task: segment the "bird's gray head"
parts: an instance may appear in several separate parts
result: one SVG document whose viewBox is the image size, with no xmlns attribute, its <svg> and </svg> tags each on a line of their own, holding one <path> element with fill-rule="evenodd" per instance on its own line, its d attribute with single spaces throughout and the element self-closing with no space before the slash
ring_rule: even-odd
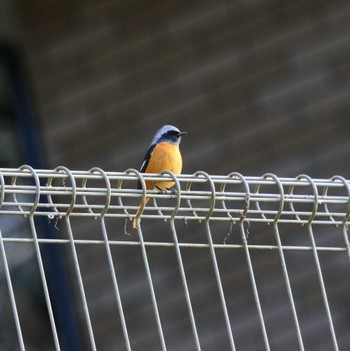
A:
<svg viewBox="0 0 350 351">
<path fill-rule="evenodd" d="M 181 136 L 185 135 L 188 133 L 186 132 L 180 132 L 180 130 L 174 126 L 170 125 L 164 125 L 163 127 L 158 130 L 153 139 L 151 145 L 157 144 L 161 142 L 167 142 L 177 146 L 179 145 L 181 140 Z"/>
</svg>

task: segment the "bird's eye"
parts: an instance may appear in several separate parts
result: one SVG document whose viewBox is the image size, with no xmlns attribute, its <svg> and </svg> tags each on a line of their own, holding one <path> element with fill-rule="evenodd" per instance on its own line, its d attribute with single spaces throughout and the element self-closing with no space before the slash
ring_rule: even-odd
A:
<svg viewBox="0 0 350 351">
<path fill-rule="evenodd" d="M 171 130 L 166 133 L 172 136 L 174 136 L 178 134 L 176 131 L 172 130 Z"/>
</svg>

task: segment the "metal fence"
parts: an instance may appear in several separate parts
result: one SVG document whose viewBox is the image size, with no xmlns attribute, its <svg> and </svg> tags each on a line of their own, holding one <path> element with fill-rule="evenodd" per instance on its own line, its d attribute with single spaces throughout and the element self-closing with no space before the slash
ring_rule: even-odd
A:
<svg viewBox="0 0 350 351">
<path fill-rule="evenodd" d="M 312 254 L 312 266 L 307 266 L 318 283 L 311 288 L 319 293 L 319 302 L 315 308 L 319 310 L 326 328 L 321 331 L 327 341 L 324 348 L 337 350 L 350 344 L 348 333 L 343 331 L 349 324 L 349 282 L 340 278 L 339 290 L 343 300 L 338 304 L 337 296 L 331 302 L 320 255 L 329 252 L 338 262 L 327 274 L 337 275 L 336 269 L 344 270 L 347 277 L 350 266 L 350 247 L 348 233 L 350 210 L 350 182 L 338 175 L 329 179 L 317 179 L 304 175 L 293 178 L 280 178 L 272 174 L 255 177 L 244 176 L 236 172 L 220 176 L 200 172 L 178 176 L 166 171 L 162 174 L 141 174 L 132 168 L 124 172 L 106 172 L 98 168 L 87 171 L 73 171 L 61 166 L 53 170 L 35 170 L 27 165 L 17 169 L 0 169 L 0 217 L 23 218 L 29 223 L 31 237 L 22 237 L 17 233 L 8 234 L 5 229 L 0 227 L 0 243 L 3 271 L 14 319 L 19 349 L 25 350 L 27 345 L 12 279 L 13 274 L 8 262 L 7 245 L 33 244 L 42 285 L 55 349 L 61 350 L 62 342 L 52 304 L 52 293 L 48 287 L 47 272 L 42 252 L 45 245 L 63 245 L 68 248 L 77 300 L 82 306 L 82 327 L 86 332 L 88 349 L 106 349 L 96 342 L 96 326 L 92 321 L 86 282 L 81 271 L 84 258 L 80 257 L 77 248 L 81 246 L 104 247 L 103 259 L 107 258 L 107 269 L 113 289 L 113 299 L 110 303 L 117 307 L 123 345 L 121 349 L 133 350 L 141 347 L 134 345 L 123 294 L 113 250 L 116 246 L 122 249 L 132 246 L 139 248 L 146 277 L 152 317 L 156 324 L 158 348 L 164 350 L 169 349 L 167 326 L 159 306 L 160 283 L 156 282 L 149 258 L 149 249 L 161 250 L 170 249 L 175 253 L 177 269 L 181 284 L 173 286 L 177 291 L 181 290 L 186 308 L 186 317 L 192 340 L 187 349 L 210 350 L 204 329 L 200 324 L 199 308 L 195 306 L 193 287 L 183 254 L 186 249 L 209 253 L 209 262 L 213 274 L 208 276 L 216 290 L 216 300 L 206 303 L 217 306 L 214 313 L 222 318 L 221 338 L 226 340 L 226 349 L 237 350 L 253 349 L 241 336 L 243 327 L 249 331 L 249 323 L 242 327 L 235 317 L 235 303 L 231 299 L 229 291 L 238 289 L 233 272 L 245 268 L 250 282 L 249 290 L 240 295 L 251 294 L 261 340 L 253 342 L 256 350 L 278 349 L 275 339 L 276 322 L 271 325 L 267 299 L 261 299 L 261 283 L 256 279 L 257 261 L 251 257 L 254 252 L 263 252 L 266 257 L 278 252 L 278 266 L 281 271 L 279 291 L 286 295 L 283 305 L 283 311 L 279 318 L 281 324 L 284 318 L 290 319 L 288 334 L 295 340 L 293 348 L 285 344 L 284 350 L 301 349 L 312 349 L 312 338 L 320 338 L 317 331 L 310 332 L 310 323 L 302 315 L 305 307 L 299 295 L 301 283 L 295 288 L 289 272 L 294 261 L 285 257 L 290 252 L 298 252 L 303 255 Z M 81 232 L 78 239 L 71 223 L 76 217 L 80 222 L 93 218 L 100 227 L 101 239 L 85 238 Z M 66 236 L 49 238 L 38 232 L 35 220 L 42 216 L 55 227 L 64 227 Z M 179 225 L 188 227 L 194 222 L 199 223 L 200 241 L 179 239 Z M 145 190 L 145 180 L 156 180 L 173 179 L 174 191 Z M 233 256 L 239 250 L 244 256 L 241 266 L 227 268 L 218 257 L 223 250 Z M 156 222 L 164 222 L 172 240 L 166 241 L 155 229 L 152 241 L 145 239 L 149 225 Z M 284 228 L 289 233 L 304 230 L 308 244 L 283 243 Z M 124 220 L 121 240 L 113 240 L 105 221 Z M 254 243 L 258 228 L 267 228 L 273 235 L 274 243 Z M 319 245 L 317 237 L 317 230 L 323 233 L 322 228 L 326 230 L 322 237 L 337 237 L 336 241 L 326 240 L 327 245 Z M 218 238 L 215 229 L 217 224 L 224 225 L 228 230 Z M 137 231 L 132 231 L 130 223 L 135 217 L 138 224 Z M 237 230 L 240 242 L 233 242 L 233 230 Z M 136 186 L 138 180 L 143 187 L 140 191 Z M 146 197 L 152 200 L 146 206 Z M 242 317 L 249 312 L 241 310 Z M 296 273 L 297 278 L 304 270 Z M 337 310 L 335 315 L 332 302 Z"/>
</svg>

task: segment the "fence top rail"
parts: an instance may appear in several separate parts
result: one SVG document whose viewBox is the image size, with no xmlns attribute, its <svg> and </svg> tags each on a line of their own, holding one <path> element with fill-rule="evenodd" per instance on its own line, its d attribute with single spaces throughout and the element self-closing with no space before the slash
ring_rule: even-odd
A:
<svg viewBox="0 0 350 351">
<path fill-rule="evenodd" d="M 10 168 L 0 168 L 0 214 L 27 216 L 31 215 L 46 216 L 50 218 L 68 216 L 134 218 L 139 208 L 140 199 L 148 197 L 152 200 L 143 210 L 140 218 L 167 219 L 225 221 L 246 221 L 272 223 L 294 223 L 305 224 L 348 225 L 350 214 L 350 182 L 341 176 L 335 176 L 328 179 L 312 178 L 306 175 L 300 175 L 296 177 L 279 177 L 270 173 L 259 176 L 244 176 L 236 172 L 225 175 L 210 175 L 204 172 L 189 174 L 175 175 L 167 171 L 162 174 L 141 174 L 132 168 L 124 172 L 111 172 L 96 168 L 87 171 L 71 170 L 65 167 L 58 167 L 54 170 L 42 169 L 34 169 L 29 166 L 22 166 L 18 169 Z M 140 175 L 145 181 L 178 180 L 172 191 L 144 190 L 137 187 Z"/>
</svg>

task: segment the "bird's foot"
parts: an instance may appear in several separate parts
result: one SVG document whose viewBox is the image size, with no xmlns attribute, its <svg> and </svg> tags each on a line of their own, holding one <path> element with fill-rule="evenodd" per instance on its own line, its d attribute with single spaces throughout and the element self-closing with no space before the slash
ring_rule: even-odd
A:
<svg viewBox="0 0 350 351">
<path fill-rule="evenodd" d="M 166 194 L 166 189 L 161 188 L 157 186 L 155 187 L 158 189 L 159 193 L 164 194 Z"/>
<path fill-rule="evenodd" d="M 170 191 L 172 195 L 175 195 L 176 194 L 176 190 L 173 188 L 166 188 L 166 189 L 158 187 L 158 186 L 155 187 L 158 189 L 159 193 L 164 194 L 166 194 L 168 190 L 169 191 Z"/>
<path fill-rule="evenodd" d="M 174 188 L 168 188 L 166 189 L 170 191 L 172 195 L 175 195 L 176 193 L 176 189 Z"/>
</svg>

